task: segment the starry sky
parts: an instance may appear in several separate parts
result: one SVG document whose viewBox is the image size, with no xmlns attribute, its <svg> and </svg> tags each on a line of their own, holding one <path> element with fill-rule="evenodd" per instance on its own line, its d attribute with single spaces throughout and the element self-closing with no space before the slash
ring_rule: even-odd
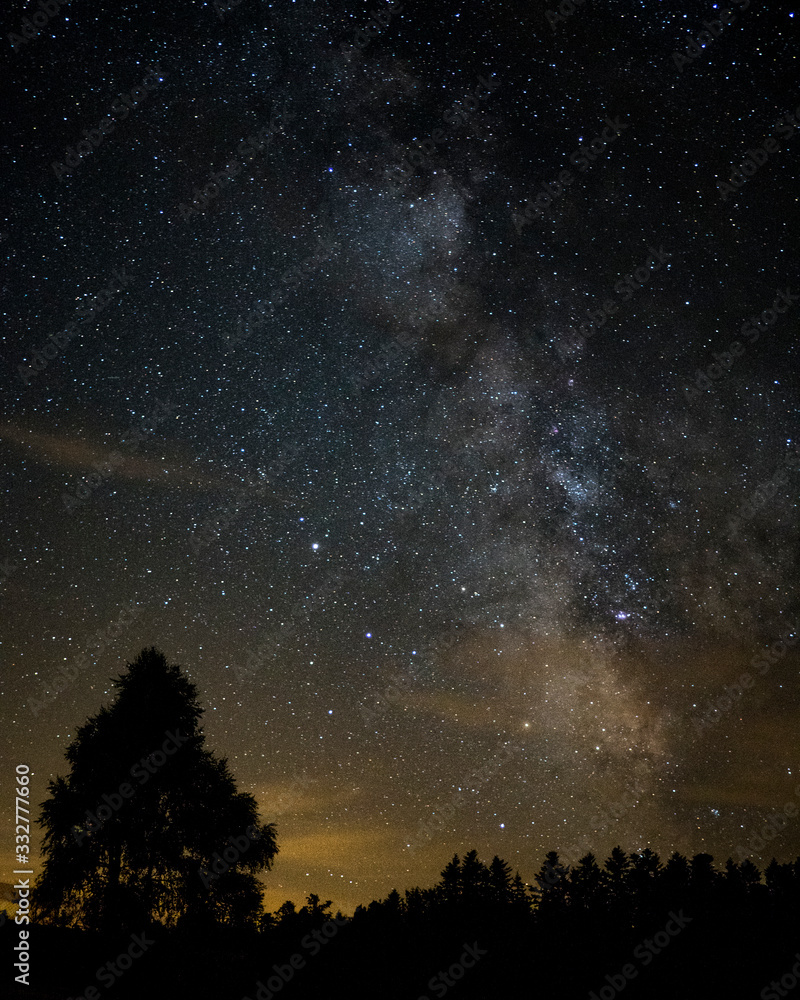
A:
<svg viewBox="0 0 800 1000">
<path fill-rule="evenodd" d="M 347 911 L 396 887 L 431 884 L 454 851 L 502 855 L 530 881 L 550 848 L 571 860 L 614 846 L 733 856 L 798 794 L 798 434 L 798 22 L 790 5 L 619 0 L 403 3 L 295 2 L 175 3 L 163 8 L 137 2 L 62 6 L 22 32 L 35 7 L 17 4 L 2 17 L 10 86 L 4 135 L 2 414 L 4 537 L 0 560 L 3 871 L 12 871 L 12 765 L 28 762 L 38 802 L 79 725 L 111 699 L 111 680 L 147 645 L 159 646 L 199 687 L 207 740 L 278 828 L 279 858 L 265 882 L 268 907 L 315 892 Z M 759 864 L 800 854 L 798 819 L 750 855 Z"/>
</svg>

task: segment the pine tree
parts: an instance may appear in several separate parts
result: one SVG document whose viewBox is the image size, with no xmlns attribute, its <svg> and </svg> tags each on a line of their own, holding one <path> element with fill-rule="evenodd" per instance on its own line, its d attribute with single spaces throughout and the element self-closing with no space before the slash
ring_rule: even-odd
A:
<svg viewBox="0 0 800 1000">
<path fill-rule="evenodd" d="M 405 909 L 405 904 L 397 889 L 393 888 L 388 895 L 384 903 L 385 908 L 387 912 L 395 916 L 401 916 Z"/>
<path fill-rule="evenodd" d="M 493 900 L 497 905 L 506 906 L 512 899 L 512 884 L 511 867 L 495 854 L 489 866 L 489 883 Z"/>
<path fill-rule="evenodd" d="M 602 873 L 592 852 L 580 859 L 577 866 L 571 871 L 569 876 L 570 896 L 572 902 L 586 910 L 591 909 L 601 893 L 603 881 Z"/>
<path fill-rule="evenodd" d="M 533 899 L 533 895 L 530 888 L 522 879 L 518 871 L 516 871 L 512 880 L 510 892 L 511 902 L 516 912 L 529 914 Z"/>
<path fill-rule="evenodd" d="M 568 877 L 569 869 L 561 864 L 557 851 L 549 851 L 546 856 L 543 864 L 536 876 L 536 881 L 539 887 L 538 894 L 538 908 L 544 915 L 554 911 L 563 911 L 567 904 L 568 896 Z"/>
<path fill-rule="evenodd" d="M 463 860 L 461 868 L 461 894 L 463 903 L 470 907 L 475 907 L 486 901 L 490 890 L 489 872 L 484 864 L 479 860 L 477 850 L 473 849 L 466 854 Z"/>
<path fill-rule="evenodd" d="M 460 900 L 462 891 L 461 870 L 461 863 L 458 854 L 455 854 L 452 859 L 441 873 L 441 880 L 439 884 L 440 895 L 444 902 L 450 904 L 456 903 Z"/>
<path fill-rule="evenodd" d="M 713 857 L 709 854 L 703 852 L 693 856 L 690 862 L 690 896 L 704 903 L 712 898 L 716 887 L 720 880 L 720 876 L 713 866 Z"/>
</svg>

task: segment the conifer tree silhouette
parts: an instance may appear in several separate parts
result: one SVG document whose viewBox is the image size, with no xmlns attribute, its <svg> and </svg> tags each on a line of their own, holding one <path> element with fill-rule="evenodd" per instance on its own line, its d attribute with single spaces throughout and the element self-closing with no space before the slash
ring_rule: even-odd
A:
<svg viewBox="0 0 800 1000">
<path fill-rule="evenodd" d="M 270 868 L 277 851 L 274 824 L 261 824 L 254 796 L 238 791 L 226 762 L 204 749 L 204 735 L 199 724 L 202 713 L 195 686 L 155 648 L 143 649 L 126 673 L 115 679 L 116 699 L 81 726 L 65 754 L 71 772 L 50 782 L 38 821 L 46 833 L 43 840 L 44 866 L 32 898 L 40 921 L 100 930 L 125 928 L 147 922 L 175 925 L 180 919 L 237 923 L 253 921 L 261 909 L 262 891 L 254 875 Z"/>
</svg>

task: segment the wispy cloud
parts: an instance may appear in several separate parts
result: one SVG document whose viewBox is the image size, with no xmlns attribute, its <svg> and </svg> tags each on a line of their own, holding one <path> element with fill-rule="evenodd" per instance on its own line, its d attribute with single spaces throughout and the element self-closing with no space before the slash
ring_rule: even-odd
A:
<svg viewBox="0 0 800 1000">
<path fill-rule="evenodd" d="M 108 465 L 103 478 L 134 482 L 147 482 L 151 487 L 172 488 L 194 487 L 200 490 L 213 491 L 241 490 L 248 487 L 236 475 L 210 472 L 200 467 L 199 458 L 185 443 L 165 440 L 158 429 L 140 440 L 135 450 L 125 446 L 126 435 L 133 434 L 134 428 L 107 430 L 96 428 L 80 431 L 67 429 L 56 431 L 46 430 L 36 425 L 10 421 L 0 425 L 0 440 L 24 450 L 28 459 L 58 472 L 88 474 L 109 461 L 115 453 L 120 453 L 122 460 Z M 274 487 L 264 479 L 249 484 L 253 490 L 272 492 L 280 499 L 282 492 L 279 486 Z"/>
</svg>

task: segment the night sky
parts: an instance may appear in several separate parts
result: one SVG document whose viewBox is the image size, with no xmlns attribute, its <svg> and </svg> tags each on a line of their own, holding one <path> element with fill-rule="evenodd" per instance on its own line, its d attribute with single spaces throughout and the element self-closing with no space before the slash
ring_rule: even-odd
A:
<svg viewBox="0 0 800 1000">
<path fill-rule="evenodd" d="M 798 23 L 790 5 L 617 0 L 558 6 L 537 1 L 404 3 L 293 2 L 68 4 L 45 0 L 45 25 L 20 34 L 32 2 L 3 15 L 8 107 L 3 130 L 2 308 L 4 537 L 0 560 L 3 881 L 12 881 L 12 766 L 30 764 L 34 801 L 41 802 L 77 727 L 112 698 L 111 682 L 144 646 L 156 645 L 199 686 L 207 741 L 278 828 L 279 858 L 265 881 L 268 908 L 315 891 L 347 912 L 396 886 L 430 885 L 455 851 L 504 856 L 530 882 L 550 848 L 573 863 L 590 849 L 603 858 L 612 846 L 739 857 L 771 816 L 800 801 L 797 490 L 800 479 L 798 364 Z M 746 851 L 758 865 L 800 854 L 800 819 Z"/>
</svg>

